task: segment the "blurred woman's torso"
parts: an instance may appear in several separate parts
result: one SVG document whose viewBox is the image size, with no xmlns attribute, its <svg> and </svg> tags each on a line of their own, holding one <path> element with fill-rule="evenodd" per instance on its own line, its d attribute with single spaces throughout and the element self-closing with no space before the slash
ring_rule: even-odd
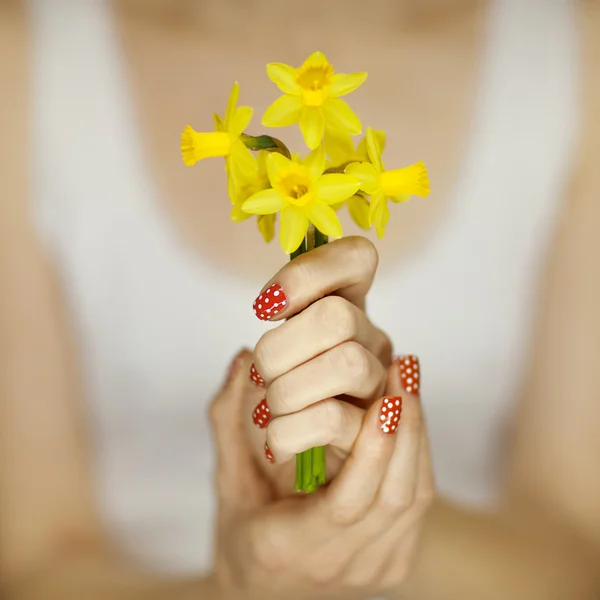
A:
<svg viewBox="0 0 600 600">
<path fill-rule="evenodd" d="M 285 22 L 245 14 L 242 28 L 226 10 L 223 23 L 210 13 L 211 25 L 195 30 L 176 21 L 159 28 L 156 20 L 134 20 L 130 13 L 100 1 L 30 0 L 34 37 L 34 210 L 39 230 L 58 263 L 79 337 L 95 444 L 98 488 L 106 518 L 125 548 L 141 558 L 172 570 L 192 570 L 206 564 L 211 553 L 212 457 L 205 410 L 230 358 L 241 345 L 253 346 L 266 327 L 253 318 L 251 306 L 256 292 L 286 258 L 276 244 L 265 246 L 253 222 L 231 224 L 222 169 L 211 162 L 188 170 L 179 162 L 178 137 L 185 123 L 209 131 L 213 112 L 222 112 L 233 80 L 241 82 L 241 102 L 257 109 L 251 131 L 261 131 L 259 114 L 279 93 L 263 74 L 266 61 L 299 64 L 311 51 L 321 48 L 340 71 L 368 70 L 368 83 L 348 99 L 365 124 L 388 131 L 387 165 L 399 166 L 425 159 L 432 173 L 433 197 L 394 207 L 387 237 L 380 243 L 382 268 L 369 300 L 370 317 L 390 334 L 398 352 L 418 353 L 424 370 L 423 399 L 431 432 L 434 461 L 441 491 L 476 504 L 494 502 L 501 470 L 499 456 L 507 420 L 523 375 L 539 276 L 561 202 L 576 125 L 576 45 L 573 8 L 568 0 L 500 0 L 441 22 L 415 22 L 409 28 L 366 13 L 363 20 L 328 10 L 310 23 L 291 9 Z M 290 129 L 281 134 L 300 147 L 300 136 Z"/>
</svg>

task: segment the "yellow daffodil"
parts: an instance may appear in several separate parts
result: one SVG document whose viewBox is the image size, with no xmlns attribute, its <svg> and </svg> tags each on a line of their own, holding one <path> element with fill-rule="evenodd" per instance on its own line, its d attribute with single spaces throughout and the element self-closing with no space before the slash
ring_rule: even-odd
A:
<svg viewBox="0 0 600 600">
<path fill-rule="evenodd" d="M 328 164 L 329 167 L 343 167 L 355 162 L 370 162 L 367 149 L 366 136 L 356 145 L 354 140 L 349 134 L 328 130 L 325 133 L 324 141 L 326 153 L 330 160 Z M 382 151 L 384 150 L 386 141 L 385 132 L 376 129 L 373 133 L 377 139 Z"/>
<path fill-rule="evenodd" d="M 324 140 L 326 152 L 330 159 L 327 167 L 334 168 L 344 168 L 353 162 L 370 162 L 367 149 L 366 137 L 356 145 L 352 137 L 345 133 L 326 131 Z M 368 198 L 364 192 L 358 192 L 346 201 L 349 215 L 359 227 L 365 230 L 369 230 L 371 226 L 369 215 L 370 206 Z M 377 130 L 373 133 L 383 151 L 385 145 L 386 137 L 384 131 Z M 337 211 L 344 203 L 333 207 Z"/>
<path fill-rule="evenodd" d="M 378 237 L 382 239 L 390 215 L 387 198 L 396 203 L 405 202 L 413 195 L 424 197 L 428 195 L 430 191 L 429 180 L 427 170 L 423 162 L 404 168 L 386 171 L 381 158 L 382 149 L 375 133 L 371 128 L 367 128 L 366 137 L 367 150 L 370 162 L 355 163 L 346 167 L 345 172 L 353 176 L 360 181 L 360 189 L 371 196 L 370 200 L 369 223 L 375 225 Z"/>
<path fill-rule="evenodd" d="M 272 188 L 254 193 L 242 206 L 242 210 L 249 213 L 261 215 L 268 215 L 280 212 L 280 241 L 284 252 L 291 254 L 299 247 L 306 234 L 310 221 L 325 235 L 334 238 L 342 237 L 342 228 L 338 218 L 331 206 L 348 198 L 355 194 L 359 187 L 359 181 L 347 174 L 323 174 L 325 167 L 325 153 L 323 147 L 319 146 L 301 163 L 295 162 L 278 153 L 269 154 L 266 161 L 268 177 Z"/>
<path fill-rule="evenodd" d="M 361 122 L 345 101 L 339 98 L 358 88 L 367 79 L 367 73 L 361 72 L 350 74 L 335 73 L 333 68 L 323 53 L 314 51 L 300 67 L 296 68 L 280 63 L 271 63 L 267 65 L 267 75 L 285 93 L 267 109 L 262 120 L 263 125 L 270 127 L 278 127 L 299 124 L 307 146 L 311 149 L 317 148 L 322 142 L 326 128 L 354 135 L 360 134 L 362 130 Z"/>
<path fill-rule="evenodd" d="M 231 199 L 233 206 L 231 212 L 231 220 L 235 222 L 241 222 L 251 217 L 253 215 L 242 210 L 242 206 L 249 197 L 259 191 L 269 188 L 270 184 L 267 173 L 266 160 L 268 153 L 267 151 L 259 151 L 255 159 L 255 168 L 252 174 L 247 174 L 233 192 L 233 196 Z M 258 228 L 266 242 L 269 243 L 274 237 L 275 214 L 270 215 L 257 215 L 257 222 Z"/>
<path fill-rule="evenodd" d="M 245 106 L 237 107 L 239 95 L 239 85 L 236 81 L 233 87 L 229 98 L 224 119 L 214 114 L 215 131 L 206 133 L 196 131 L 189 125 L 184 129 L 181 139 L 181 150 L 184 163 L 189 166 L 195 165 L 197 161 L 212 157 L 225 157 L 229 184 L 230 197 L 235 194 L 235 187 L 255 170 L 255 164 L 253 155 L 245 146 L 240 138 L 252 117 L 253 109 Z"/>
</svg>

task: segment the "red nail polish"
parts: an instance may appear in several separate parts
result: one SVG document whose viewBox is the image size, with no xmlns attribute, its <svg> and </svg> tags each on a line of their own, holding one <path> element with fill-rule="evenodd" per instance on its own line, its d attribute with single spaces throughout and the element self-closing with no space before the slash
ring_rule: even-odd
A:
<svg viewBox="0 0 600 600">
<path fill-rule="evenodd" d="M 399 366 L 402 386 L 407 392 L 415 395 L 419 395 L 421 382 L 420 375 L 420 365 L 418 357 L 414 355 L 406 355 L 396 358 L 394 362 Z"/>
<path fill-rule="evenodd" d="M 269 320 L 279 313 L 287 304 L 287 299 L 283 290 L 279 284 L 273 284 L 262 293 L 258 297 L 254 302 L 253 307 L 255 314 L 259 319 L 264 321 Z"/>
<path fill-rule="evenodd" d="M 250 369 L 249 377 L 257 386 L 261 387 L 265 387 L 265 382 L 256 369 L 255 365 L 256 364 L 252 363 Z"/>
<path fill-rule="evenodd" d="M 253 421 L 255 425 L 261 429 L 267 427 L 270 421 L 271 416 L 270 411 L 265 397 L 255 408 L 252 415 Z"/>
<path fill-rule="evenodd" d="M 275 463 L 275 458 L 267 443 L 265 441 L 264 451 L 265 449 L 265 456 L 267 460 L 271 463 Z"/>
<path fill-rule="evenodd" d="M 402 409 L 402 397 L 387 397 L 382 400 L 380 411 L 380 418 L 379 416 L 381 430 L 386 434 L 392 434 L 396 432 L 401 415 Z"/>
</svg>

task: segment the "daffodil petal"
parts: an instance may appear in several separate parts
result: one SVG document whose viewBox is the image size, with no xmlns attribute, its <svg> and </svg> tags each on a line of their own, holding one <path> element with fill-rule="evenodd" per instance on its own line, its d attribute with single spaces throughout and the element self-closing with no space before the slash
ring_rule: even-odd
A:
<svg viewBox="0 0 600 600">
<path fill-rule="evenodd" d="M 336 166 L 345 164 L 351 161 L 355 160 L 357 152 L 352 138 L 348 133 L 333 130 L 326 128 L 324 139 L 325 148 L 327 154 L 331 160 Z M 366 150 L 365 155 L 362 160 L 367 161 Z"/>
<path fill-rule="evenodd" d="M 315 192 L 317 199 L 324 202 L 329 205 L 346 200 L 352 196 L 358 191 L 360 184 L 358 179 L 347 174 L 336 173 L 332 174 L 326 174 L 319 178 L 315 183 Z"/>
<path fill-rule="evenodd" d="M 273 215 L 259 215 L 257 218 L 257 222 L 258 228 L 264 239 L 266 243 L 270 243 L 274 237 L 275 231 L 275 223 L 276 217 L 273 213 Z"/>
<path fill-rule="evenodd" d="M 346 167 L 345 172 L 355 178 L 359 181 L 359 188 L 368 194 L 373 194 L 380 188 L 380 174 L 372 164 L 364 162 L 366 163 L 354 163 Z"/>
<path fill-rule="evenodd" d="M 304 166 L 307 168 L 311 178 L 315 180 L 323 174 L 326 164 L 326 157 L 323 145 L 319 145 L 316 149 L 309 153 L 309 154 L 303 162 Z"/>
<path fill-rule="evenodd" d="M 236 202 L 232 208 L 230 215 L 231 220 L 234 222 L 241 222 L 251 217 L 253 215 L 250 213 L 248 213 L 242 210 L 243 201 L 239 202 Z"/>
<path fill-rule="evenodd" d="M 283 197 L 276 191 L 272 189 L 267 189 L 255 193 L 242 204 L 242 210 L 250 214 L 264 215 L 273 214 L 283 209 L 287 204 Z"/>
<path fill-rule="evenodd" d="M 301 114 L 300 123 L 300 129 L 303 135 L 306 144 L 311 150 L 317 148 L 321 143 L 323 139 L 325 130 L 325 118 L 321 107 L 304 107 Z"/>
<path fill-rule="evenodd" d="M 315 200 L 305 207 L 306 213 L 309 219 L 315 226 L 315 227 L 325 235 L 334 238 L 341 238 L 343 234 L 342 226 L 334 210 L 324 202 Z"/>
<path fill-rule="evenodd" d="M 371 227 L 374 222 L 374 217 L 376 213 L 380 208 L 381 204 L 387 203 L 386 197 L 379 191 L 371 196 L 370 200 L 369 219 L 369 223 Z"/>
<path fill-rule="evenodd" d="M 215 131 L 218 132 L 224 132 L 225 130 L 225 125 L 223 120 L 218 114 L 214 113 L 213 112 L 213 116 Z"/>
<path fill-rule="evenodd" d="M 427 196 L 430 192 L 430 185 L 427 170 L 424 163 L 421 162 L 408 167 L 384 172 L 381 175 L 381 188 L 384 194 L 388 196 L 409 195 L 415 195 L 423 197 Z"/>
<path fill-rule="evenodd" d="M 391 195 L 390 200 L 395 203 L 403 203 L 408 201 L 411 199 L 411 195 L 395 195 L 397 196 L 392 196 Z"/>
<path fill-rule="evenodd" d="M 356 194 L 349 199 L 347 203 L 349 213 L 354 222 L 361 228 L 365 230 L 370 230 L 369 215 L 370 204 L 367 199 L 363 196 L 359 194 Z"/>
<path fill-rule="evenodd" d="M 233 86 L 229 97 L 224 119 L 225 125 L 228 126 L 231 119 L 236 109 L 240 90 L 238 82 L 235 82 Z"/>
<path fill-rule="evenodd" d="M 357 135 L 361 133 L 362 129 L 362 125 L 359 119 L 345 101 L 339 98 L 328 98 L 325 102 L 322 107 L 327 124 L 331 129 L 345 132 L 351 135 Z"/>
<path fill-rule="evenodd" d="M 272 186 L 276 186 L 280 181 L 289 171 L 292 164 L 291 160 L 279 153 L 275 152 L 271 152 L 266 159 L 267 175 Z"/>
<path fill-rule="evenodd" d="M 300 88 L 296 80 L 297 69 L 282 63 L 269 63 L 266 68 L 268 77 L 277 85 L 280 90 L 286 94 L 292 94 L 299 95 L 300 91 Z"/>
<path fill-rule="evenodd" d="M 387 202 L 385 202 L 379 207 L 374 216 L 374 222 L 377 235 L 380 239 L 384 237 L 387 224 L 388 224 L 390 216 L 390 211 Z"/>
<path fill-rule="evenodd" d="M 380 143 L 381 137 L 376 136 L 374 130 L 370 127 L 368 127 L 366 133 L 366 142 L 368 155 L 371 162 L 379 172 L 383 171 L 383 163 L 381 157 L 383 150 Z"/>
<path fill-rule="evenodd" d="M 386 227 L 390 217 L 390 213 L 386 198 L 383 194 L 379 193 L 371 198 L 371 203 L 369 217 L 370 222 L 375 225 L 377 235 L 380 239 L 384 237 Z"/>
<path fill-rule="evenodd" d="M 280 217 L 281 221 L 280 228 L 280 240 L 281 246 L 285 253 L 290 254 L 294 252 L 301 244 L 306 234 L 308 228 L 309 222 L 308 218 L 302 209 L 296 206 L 290 205 L 281 210 Z"/>
<path fill-rule="evenodd" d="M 357 89 L 361 85 L 362 85 L 367 78 L 367 72 L 357 72 L 359 73 L 347 74 L 335 74 L 332 79 L 332 83 L 330 89 L 330 95 L 335 97 L 347 94 Z"/>
<path fill-rule="evenodd" d="M 301 116 L 303 105 L 302 99 L 297 96 L 286 94 L 277 99 L 268 107 L 263 116 L 262 121 L 263 125 L 269 127 L 280 127 L 292 125 L 298 122 Z"/>
<path fill-rule="evenodd" d="M 325 67 L 330 64 L 326 57 L 323 53 L 319 51 L 315 51 L 305 60 L 300 69 L 314 68 Z"/>
<path fill-rule="evenodd" d="M 358 145 L 356 153 L 357 159 L 361 162 L 371 162 L 368 152 L 367 145 L 367 139 L 365 135 Z M 377 142 L 378 142 L 381 154 L 385 148 L 386 140 L 386 135 L 384 131 L 380 130 L 375 130 L 373 134 Z"/>
<path fill-rule="evenodd" d="M 255 157 L 239 138 L 232 141 L 230 155 L 228 159 L 230 174 L 235 177 L 239 175 L 244 179 L 255 177 L 257 163 Z"/>
<path fill-rule="evenodd" d="M 249 124 L 253 115 L 253 108 L 244 106 L 238 108 L 235 110 L 229 123 L 229 131 L 231 135 L 238 137 L 242 134 Z"/>
</svg>

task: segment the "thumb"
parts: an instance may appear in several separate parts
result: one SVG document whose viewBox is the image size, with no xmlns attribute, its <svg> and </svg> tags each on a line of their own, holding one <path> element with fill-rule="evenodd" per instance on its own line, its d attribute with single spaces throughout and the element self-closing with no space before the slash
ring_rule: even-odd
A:
<svg viewBox="0 0 600 600">
<path fill-rule="evenodd" d="M 262 503 L 268 490 L 260 471 L 257 469 L 243 423 L 246 400 L 250 386 L 248 376 L 251 360 L 251 353 L 246 348 L 239 352 L 231 363 L 225 383 L 212 402 L 209 411 L 217 459 L 216 472 L 216 483 L 220 501 L 232 505 L 248 507 Z"/>
</svg>

